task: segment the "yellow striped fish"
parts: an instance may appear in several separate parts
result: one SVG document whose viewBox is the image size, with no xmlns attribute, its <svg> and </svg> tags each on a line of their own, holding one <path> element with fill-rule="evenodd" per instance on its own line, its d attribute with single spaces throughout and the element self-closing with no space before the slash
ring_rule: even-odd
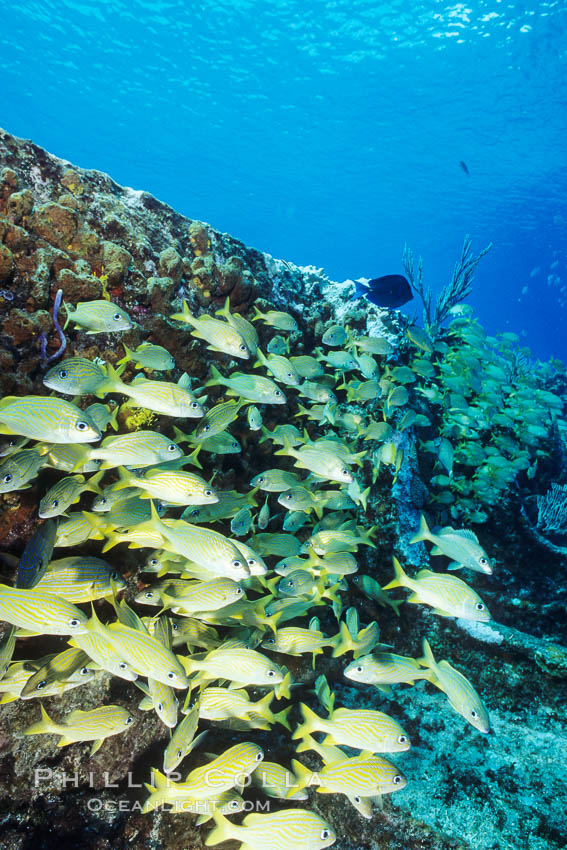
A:
<svg viewBox="0 0 567 850">
<path fill-rule="evenodd" d="M 344 483 L 351 483 L 354 479 L 346 463 L 336 453 L 309 445 L 301 446 L 298 450 L 291 447 L 287 439 L 283 448 L 275 452 L 276 455 L 284 455 L 294 457 L 296 467 L 306 469 L 324 479 Z"/>
<path fill-rule="evenodd" d="M 30 441 L 24 437 L 8 436 L 6 437 L 0 437 L 0 458 L 10 456 L 24 447 Z"/>
<path fill-rule="evenodd" d="M 395 577 L 389 584 L 384 586 L 383 590 L 399 587 L 406 587 L 413 591 L 407 601 L 416 604 L 425 604 L 433 607 L 433 612 L 441 616 L 456 617 L 483 622 L 489 621 L 491 616 L 485 604 L 475 591 L 462 580 L 453 575 L 435 573 L 429 570 L 421 570 L 413 580 L 404 571 L 398 560 L 393 557 Z"/>
<path fill-rule="evenodd" d="M 39 516 L 44 519 L 62 515 L 73 504 L 80 499 L 82 493 L 88 491 L 100 493 L 98 482 L 103 474 L 101 473 L 87 480 L 83 475 L 74 475 L 64 477 L 51 487 L 39 503 Z"/>
<path fill-rule="evenodd" d="M 128 314 L 124 310 L 108 300 L 101 299 L 78 303 L 74 308 L 65 302 L 67 317 L 64 328 L 71 321 L 78 327 L 85 329 L 88 334 L 116 332 L 126 330 L 132 327 L 132 322 Z"/>
<path fill-rule="evenodd" d="M 90 660 L 87 654 L 81 649 L 71 647 L 50 658 L 28 679 L 21 692 L 20 697 L 24 699 L 47 695 L 51 692 L 57 692 L 62 693 L 66 684 L 71 683 L 80 684 L 91 680 L 96 672 L 88 666 Z"/>
<path fill-rule="evenodd" d="M 119 468 L 119 480 L 113 487 L 114 492 L 132 486 L 141 489 L 141 499 L 155 499 L 177 505 L 196 505 L 217 503 L 219 499 L 211 485 L 197 474 L 180 470 L 176 471 L 151 469 L 139 477 L 123 468 Z"/>
<path fill-rule="evenodd" d="M 181 520 L 170 526 L 160 520 L 155 507 L 152 502 L 152 519 L 141 527 L 142 530 L 157 531 L 168 543 L 171 550 L 213 572 L 230 577 L 236 580 L 247 577 L 250 573 L 244 557 L 235 544 L 228 538 L 221 534 L 210 529 L 187 523 Z"/>
<path fill-rule="evenodd" d="M 213 846 L 231 839 L 242 841 L 242 848 L 257 850 L 320 850 L 335 843 L 337 834 L 324 819 L 313 812 L 303 809 L 288 809 L 271 813 L 254 813 L 246 816 L 241 825 L 235 825 L 218 812 L 212 813 L 216 825 L 205 840 L 205 846 Z"/>
<path fill-rule="evenodd" d="M 85 411 L 103 433 L 110 424 L 114 431 L 118 431 L 118 425 L 117 416 L 119 408 L 117 404 L 109 405 L 98 403 L 93 403 L 85 408 Z"/>
<path fill-rule="evenodd" d="M 248 401 L 265 404 L 286 404 L 286 398 L 284 394 L 272 380 L 266 377 L 234 372 L 226 379 L 213 364 L 211 370 L 212 378 L 205 383 L 205 387 L 210 386 L 224 386 L 228 388 L 227 395 L 236 395 Z"/>
<path fill-rule="evenodd" d="M 314 732 L 323 732 L 326 736 L 323 743 L 343 745 L 356 749 L 377 753 L 382 752 L 401 752 L 410 749 L 410 741 L 406 732 L 396 720 L 381 712 L 373 710 L 340 708 L 334 709 L 327 719 L 321 718 L 307 706 L 301 702 L 300 706 L 304 722 L 297 728 L 292 737 L 293 739 L 304 738 Z"/>
<path fill-rule="evenodd" d="M 142 809 L 143 812 L 148 812 L 165 802 L 169 802 L 190 797 L 197 799 L 209 798 L 229 790 L 239 784 L 245 784 L 247 776 L 255 770 L 263 758 L 263 749 L 253 742 L 242 742 L 231 747 L 208 763 L 191 771 L 184 782 L 178 784 L 152 768 L 152 780 L 155 785 L 145 785 L 151 792 Z"/>
<path fill-rule="evenodd" d="M 245 719 L 252 715 L 260 717 L 264 720 L 268 728 L 275 723 L 279 723 L 289 730 L 290 729 L 287 719 L 290 707 L 278 713 L 272 712 L 270 705 L 274 700 L 275 696 L 273 692 L 270 692 L 256 702 L 252 702 L 246 690 L 208 686 L 200 694 L 200 718 L 217 722 L 232 718 Z"/>
<path fill-rule="evenodd" d="M 337 638 L 327 638 L 321 631 L 293 626 L 278 629 L 275 636 L 265 638 L 262 643 L 262 647 L 274 651 L 296 656 L 306 653 L 313 653 L 313 660 L 316 655 L 322 653 L 325 647 L 334 646 Z"/>
<path fill-rule="evenodd" d="M 406 777 L 395 765 L 379 756 L 360 755 L 337 762 L 332 762 L 324 766 L 316 772 L 308 769 L 296 760 L 292 760 L 292 768 L 298 780 L 298 787 L 302 788 L 317 785 L 318 793 L 338 793 L 368 797 L 390 793 L 402 789 L 407 783 Z"/>
<path fill-rule="evenodd" d="M 23 731 L 23 735 L 48 734 L 55 734 L 61 736 L 56 746 L 61 747 L 81 741 L 94 741 L 91 751 L 91 755 L 98 751 L 105 739 L 110 736 L 122 733 L 134 723 L 134 717 L 123 707 L 116 705 L 107 705 L 87 711 L 77 710 L 72 712 L 60 723 L 53 721 L 41 704 L 41 720 L 29 726 Z"/>
<path fill-rule="evenodd" d="M 423 670 L 414 658 L 384 652 L 380 652 L 373 655 L 369 655 L 358 658 L 349 664 L 344 671 L 345 678 L 365 684 L 371 684 L 389 694 L 392 684 L 404 683 L 412 685 L 417 681 L 423 679 L 430 680 L 430 674 L 428 670 Z"/>
<path fill-rule="evenodd" d="M 191 325 L 193 329 L 190 333 L 197 338 L 209 343 L 208 348 L 210 350 L 228 354 L 241 359 L 249 359 L 250 352 L 243 336 L 235 326 L 227 322 L 212 318 L 206 314 L 198 318 L 194 317 L 189 310 L 185 300 L 182 313 L 172 314 L 171 319 Z"/>
<path fill-rule="evenodd" d="M 154 465 L 181 457 L 183 452 L 173 441 L 156 431 L 138 431 L 105 438 L 99 448 L 91 450 L 89 458 L 103 461 L 102 468 L 110 468 L 120 466 L 132 466 L 136 468 Z"/>
<path fill-rule="evenodd" d="M 238 647 L 228 647 L 222 646 L 207 653 L 205 657 L 199 660 L 194 657 L 182 657 L 181 660 L 188 674 L 198 673 L 198 680 L 207 680 L 224 679 L 246 685 L 259 685 L 274 686 L 283 681 L 284 675 L 281 669 L 261 653 L 254 650 Z"/>
<path fill-rule="evenodd" d="M 88 443 L 101 439 L 101 431 L 86 413 L 71 403 L 59 398 L 29 395 L 21 397 L 7 396 L 0 401 L 0 433 L 14 434 L 52 443 Z"/>
<path fill-rule="evenodd" d="M 0 493 L 4 493 L 27 489 L 31 486 L 29 482 L 35 478 L 40 470 L 47 462 L 47 456 L 37 449 L 24 449 L 7 456 L 0 464 Z"/>
<path fill-rule="evenodd" d="M 164 608 L 171 608 L 174 612 L 187 616 L 196 616 L 198 612 L 211 611 L 216 611 L 240 599 L 245 598 L 244 590 L 234 580 L 224 577 L 220 577 L 207 581 L 200 582 L 190 585 L 186 590 L 179 594 L 169 594 L 165 589 L 160 595 Z"/>
<path fill-rule="evenodd" d="M 140 369 L 146 369 L 149 371 L 169 371 L 175 368 L 175 363 L 174 359 L 168 351 L 164 347 L 147 342 L 142 342 L 133 352 L 128 348 L 125 343 L 122 343 L 125 352 L 125 356 L 117 362 L 117 366 L 130 362 L 134 363 L 135 368 Z"/>
<path fill-rule="evenodd" d="M 220 435 L 237 417 L 239 411 L 245 402 L 239 399 L 238 401 L 232 400 L 215 405 L 205 416 L 195 429 L 190 439 L 192 443 L 196 444 Z"/>
<path fill-rule="evenodd" d="M 92 556 L 80 556 L 76 555 L 50 562 L 47 571 L 36 585 L 37 589 L 46 591 L 71 602 L 82 603 L 105 597 L 112 597 L 115 592 L 119 592 L 125 589 L 126 583 L 115 569 L 102 559 Z"/>
<path fill-rule="evenodd" d="M 130 664 L 118 655 L 113 646 L 101 636 L 97 634 L 85 632 L 84 634 L 80 634 L 69 641 L 72 646 L 83 649 L 88 656 L 104 670 L 120 678 L 130 681 L 135 681 L 139 675 L 132 668 Z"/>
<path fill-rule="evenodd" d="M 4 585 L 0 585 L 0 619 L 20 628 L 41 634 L 59 634 L 64 635 L 85 633 L 88 617 L 73 604 L 54 595 L 34 588 L 28 589 L 17 589 Z"/>
<path fill-rule="evenodd" d="M 118 623 L 113 623 L 109 626 L 103 625 L 97 617 L 93 609 L 93 615 L 85 627 L 89 632 L 100 636 L 112 647 L 118 657 L 125 660 L 135 672 L 140 675 L 155 679 L 174 688 L 187 688 L 188 682 L 183 667 L 175 654 L 162 645 L 160 641 L 148 634 Z"/>
<path fill-rule="evenodd" d="M 418 662 L 427 667 L 431 674 L 429 681 L 445 693 L 452 708 L 463 717 L 475 728 L 487 735 L 490 731 L 490 721 L 488 713 L 480 697 L 468 679 L 447 661 L 443 660 L 436 662 L 428 642 L 425 638 L 423 642 L 424 657 Z"/>
<path fill-rule="evenodd" d="M 255 314 L 252 321 L 256 321 L 260 320 L 272 327 L 289 332 L 296 332 L 298 329 L 297 321 L 288 312 L 269 310 L 264 314 L 254 305 Z"/>
<path fill-rule="evenodd" d="M 254 326 L 238 312 L 231 313 L 229 308 L 230 306 L 230 299 L 228 296 L 223 307 L 215 312 L 216 315 L 224 317 L 240 334 L 243 337 L 251 355 L 256 355 L 259 340 L 258 335 Z"/>
<path fill-rule="evenodd" d="M 201 418 L 204 414 L 203 408 L 192 392 L 176 383 L 161 381 L 152 381 L 139 376 L 127 385 L 122 383 L 119 391 L 129 397 L 134 405 L 162 414 L 179 418 Z"/>
<path fill-rule="evenodd" d="M 115 391 L 119 386 L 110 381 L 106 373 L 97 363 L 82 357 L 71 357 L 63 360 L 47 372 L 43 379 L 43 384 L 50 389 L 72 396 L 88 395 L 93 394 L 100 397 L 109 392 Z"/>
<path fill-rule="evenodd" d="M 195 737 L 198 725 L 200 714 L 200 704 L 198 698 L 193 705 L 188 709 L 184 718 L 177 726 L 164 752 L 163 765 L 163 771 L 167 774 L 174 770 L 189 753 L 193 751 L 203 738 L 206 733 L 202 733 Z"/>
</svg>

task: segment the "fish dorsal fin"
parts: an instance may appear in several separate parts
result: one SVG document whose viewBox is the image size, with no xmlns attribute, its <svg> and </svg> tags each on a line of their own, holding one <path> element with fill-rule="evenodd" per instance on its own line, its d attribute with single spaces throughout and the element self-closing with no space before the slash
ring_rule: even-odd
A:
<svg viewBox="0 0 567 850">
<path fill-rule="evenodd" d="M 418 572 L 415 578 L 418 580 L 421 579 L 429 577 L 434 575 L 436 574 L 432 571 L 428 569 L 423 569 Z"/>
<path fill-rule="evenodd" d="M 456 535 L 465 539 L 471 540 L 477 543 L 479 543 L 477 535 L 471 530 L 467 529 L 461 530 L 452 530 L 452 533 Z"/>
<path fill-rule="evenodd" d="M 181 376 L 178 382 L 178 386 L 183 389 L 187 390 L 191 390 L 191 379 L 188 374 L 184 372 Z"/>
<path fill-rule="evenodd" d="M 89 713 L 79 709 L 76 709 L 67 716 L 65 725 L 68 723 L 73 723 L 74 721 L 78 721 L 85 717 Z"/>
</svg>

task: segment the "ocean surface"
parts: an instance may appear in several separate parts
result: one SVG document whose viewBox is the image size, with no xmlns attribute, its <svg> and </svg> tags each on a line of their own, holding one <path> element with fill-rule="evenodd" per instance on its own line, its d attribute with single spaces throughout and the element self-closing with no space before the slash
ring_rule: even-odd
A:
<svg viewBox="0 0 567 850">
<path fill-rule="evenodd" d="M 359 0 L 220 0 L 188 3 L 151 0 L 44 0 L 2 1 L 0 35 L 1 125 L 10 132 L 28 138 L 80 166 L 107 171 L 117 182 L 149 191 L 189 217 L 201 219 L 259 249 L 303 265 L 322 266 L 333 280 L 400 273 L 404 243 L 424 259 L 425 282 L 436 289 L 447 283 L 467 232 L 475 249 L 495 245 L 479 267 L 471 302 L 489 331 L 517 331 L 539 358 L 567 357 L 567 3 L 563 2 L 423 2 Z M 404 311 L 421 313 L 415 300 Z"/>
</svg>

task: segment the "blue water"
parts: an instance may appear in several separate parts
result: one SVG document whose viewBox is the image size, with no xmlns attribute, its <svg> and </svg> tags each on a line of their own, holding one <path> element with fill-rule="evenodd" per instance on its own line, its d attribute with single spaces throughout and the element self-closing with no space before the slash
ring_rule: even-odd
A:
<svg viewBox="0 0 567 850">
<path fill-rule="evenodd" d="M 333 280 L 399 272 L 404 243 L 423 256 L 426 282 L 436 288 L 447 282 L 466 232 L 479 250 L 492 240 L 495 248 L 479 267 L 472 302 L 490 331 L 517 330 L 540 358 L 567 357 L 567 5 L 563 2 L 487 2 L 461 3 L 358 0 L 257 0 L 182 2 L 123 0 L 3 1 L 1 5 L 0 62 L 2 89 L 1 125 L 13 134 L 29 137 L 52 152 L 79 165 L 107 171 L 118 182 L 149 191 L 188 216 L 204 220 L 258 248 L 301 264 L 322 265 Z"/>
</svg>

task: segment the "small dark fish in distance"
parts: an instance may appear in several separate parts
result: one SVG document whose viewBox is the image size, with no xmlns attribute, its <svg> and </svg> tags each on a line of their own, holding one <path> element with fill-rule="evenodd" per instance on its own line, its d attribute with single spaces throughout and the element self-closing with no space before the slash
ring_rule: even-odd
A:
<svg viewBox="0 0 567 850">
<path fill-rule="evenodd" d="M 403 275 L 387 275 L 378 278 L 372 279 L 366 284 L 355 282 L 355 292 L 351 299 L 352 300 L 356 299 L 362 296 L 366 296 L 368 300 L 378 306 L 388 308 L 398 308 L 414 298 L 409 282 Z"/>
<path fill-rule="evenodd" d="M 16 588 L 28 589 L 34 587 L 45 573 L 53 552 L 57 532 L 58 520 L 49 519 L 43 523 L 29 540 L 18 562 Z"/>
<path fill-rule="evenodd" d="M 470 172 L 468 167 L 467 164 L 463 161 L 459 161 L 459 164 L 462 169 L 466 174 L 470 176 Z"/>
</svg>

